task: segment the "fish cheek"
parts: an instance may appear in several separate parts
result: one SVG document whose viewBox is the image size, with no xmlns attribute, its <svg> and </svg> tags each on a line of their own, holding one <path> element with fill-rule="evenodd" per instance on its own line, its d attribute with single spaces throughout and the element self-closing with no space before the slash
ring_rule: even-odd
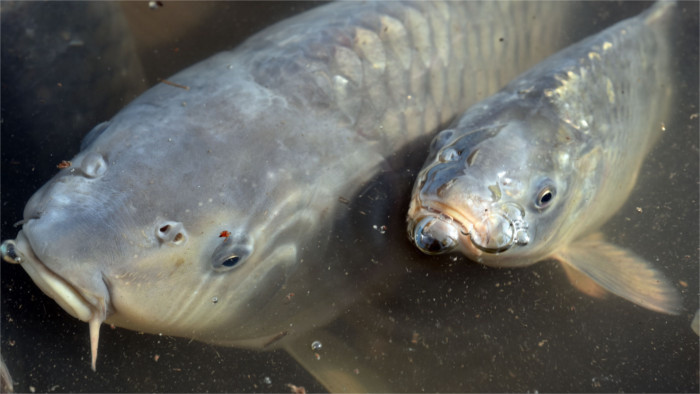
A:
<svg viewBox="0 0 700 394">
<path fill-rule="evenodd" d="M 175 261 L 173 265 L 175 269 L 176 270 L 180 268 L 185 262 L 185 259 L 182 257 L 178 257 Z"/>
<path fill-rule="evenodd" d="M 256 289 L 258 294 L 252 294 L 248 299 L 246 305 L 246 309 L 259 317 L 260 312 L 265 310 L 272 301 L 273 307 L 283 301 L 284 296 L 275 297 L 274 294 L 277 294 L 287 281 L 287 271 L 283 265 L 276 265 L 267 270 L 257 281 Z"/>
</svg>

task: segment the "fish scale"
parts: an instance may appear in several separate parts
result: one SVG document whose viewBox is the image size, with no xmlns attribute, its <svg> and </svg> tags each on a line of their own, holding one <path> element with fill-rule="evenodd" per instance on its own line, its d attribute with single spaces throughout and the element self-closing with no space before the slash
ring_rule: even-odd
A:
<svg viewBox="0 0 700 394">
<path fill-rule="evenodd" d="M 471 91 L 492 92 L 507 79 L 507 64 L 530 65 L 539 57 L 536 51 L 513 52 L 502 50 L 509 45 L 527 47 L 534 41 L 543 47 L 552 47 L 558 39 L 542 32 L 541 27 L 524 27 L 520 15 L 531 15 L 546 18 L 549 12 L 542 4 L 527 2 L 520 5 L 495 4 L 491 6 L 434 2 L 396 4 L 380 4 L 370 11 L 349 17 L 341 10 L 327 18 L 324 26 L 307 26 L 298 21 L 291 33 L 285 32 L 286 39 L 275 42 L 278 36 L 274 33 L 243 45 L 256 48 L 265 46 L 278 47 L 276 52 L 270 49 L 253 54 L 253 62 L 264 66 L 254 77 L 274 90 L 283 90 L 284 82 L 275 87 L 273 74 L 285 75 L 285 68 L 304 67 L 314 72 L 303 81 L 305 91 L 312 86 L 318 96 L 326 98 L 315 105 L 328 106 L 330 111 L 340 110 L 350 123 L 370 139 L 383 139 L 389 150 L 397 148 L 396 144 L 422 135 L 449 120 L 471 102 Z M 506 29 L 494 21 L 513 14 L 513 27 Z M 311 28 L 322 30 L 313 32 L 318 38 L 310 41 L 292 38 L 303 35 Z M 463 20 L 472 20 L 481 26 L 465 31 Z M 277 51 L 287 53 L 287 60 L 281 63 Z M 557 20 L 544 29 L 557 30 Z M 497 67 L 489 59 L 497 59 Z M 492 73 L 491 68 L 504 71 Z M 471 77 L 475 71 L 479 77 Z"/>
</svg>

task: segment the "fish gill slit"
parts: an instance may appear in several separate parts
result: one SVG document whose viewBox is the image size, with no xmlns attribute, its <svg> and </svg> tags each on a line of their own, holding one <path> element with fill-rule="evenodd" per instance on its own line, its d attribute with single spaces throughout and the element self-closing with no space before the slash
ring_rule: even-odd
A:
<svg viewBox="0 0 700 394">
<path fill-rule="evenodd" d="M 215 286 L 207 281 L 200 281 L 199 284 L 192 293 L 179 299 L 178 302 L 174 302 L 169 310 L 171 311 L 166 317 L 167 322 L 176 324 L 179 322 L 183 321 L 183 315 L 189 315 L 192 319 L 192 311 L 201 311 L 203 306 L 202 302 L 206 304 L 206 300 L 201 302 L 203 295 L 203 290 L 206 288 L 214 288 Z M 195 317 L 200 321 L 205 319 L 205 316 L 210 316 L 210 314 L 200 314 Z M 195 303 L 199 304 L 191 308 Z M 182 295 L 187 295 L 184 293 L 178 293 Z"/>
</svg>

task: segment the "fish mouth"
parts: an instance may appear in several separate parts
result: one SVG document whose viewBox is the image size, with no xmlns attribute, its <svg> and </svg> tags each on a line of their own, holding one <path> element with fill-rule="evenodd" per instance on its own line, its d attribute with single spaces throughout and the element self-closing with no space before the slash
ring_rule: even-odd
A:
<svg viewBox="0 0 700 394">
<path fill-rule="evenodd" d="M 462 210 L 456 209 L 449 205 L 435 200 L 421 201 L 417 198 L 409 212 L 409 237 L 420 250 L 427 254 L 441 254 L 450 252 L 454 250 L 461 250 L 464 254 L 477 260 L 485 253 L 492 254 L 502 253 L 517 245 L 526 245 L 529 241 L 527 230 L 527 223 L 523 220 L 524 210 L 514 203 L 502 204 L 490 210 L 486 209 L 478 216 Z"/>
<path fill-rule="evenodd" d="M 2 259 L 9 263 L 20 264 L 39 288 L 56 302 L 66 311 L 75 318 L 89 323 L 90 330 L 92 370 L 96 370 L 97 345 L 99 341 L 99 330 L 100 326 L 107 316 L 107 303 L 109 295 L 106 285 L 103 281 L 104 288 L 98 289 L 101 295 L 87 290 L 81 289 L 68 281 L 52 270 L 37 257 L 27 236 L 21 230 L 17 236 L 16 240 L 5 240 L 0 247 Z"/>
</svg>

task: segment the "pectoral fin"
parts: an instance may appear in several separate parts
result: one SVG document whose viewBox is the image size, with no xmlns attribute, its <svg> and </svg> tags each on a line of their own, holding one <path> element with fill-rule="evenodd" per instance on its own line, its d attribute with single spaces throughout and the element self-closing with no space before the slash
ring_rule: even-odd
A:
<svg viewBox="0 0 700 394">
<path fill-rule="evenodd" d="M 596 282 L 588 276 L 579 271 L 568 264 L 562 264 L 562 267 L 572 285 L 581 292 L 591 297 L 602 299 L 606 298 L 610 293 L 607 291 Z"/>
<path fill-rule="evenodd" d="M 378 376 L 373 369 L 364 364 L 362 355 L 357 350 L 350 347 L 345 342 L 324 330 L 318 330 L 309 335 L 303 335 L 283 347 L 327 389 L 331 392 L 387 392 L 391 391 L 385 380 Z M 321 343 L 321 348 L 314 350 L 310 345 L 315 342 Z"/>
<path fill-rule="evenodd" d="M 680 296 L 677 291 L 665 277 L 649 263 L 627 249 L 605 242 L 600 234 L 595 234 L 576 242 L 557 252 L 553 257 L 562 263 L 571 267 L 590 278 L 604 289 L 643 307 L 655 311 L 670 314 L 679 314 L 681 310 Z M 577 288 L 585 287 L 583 282 L 579 279 L 573 279 Z"/>
</svg>

